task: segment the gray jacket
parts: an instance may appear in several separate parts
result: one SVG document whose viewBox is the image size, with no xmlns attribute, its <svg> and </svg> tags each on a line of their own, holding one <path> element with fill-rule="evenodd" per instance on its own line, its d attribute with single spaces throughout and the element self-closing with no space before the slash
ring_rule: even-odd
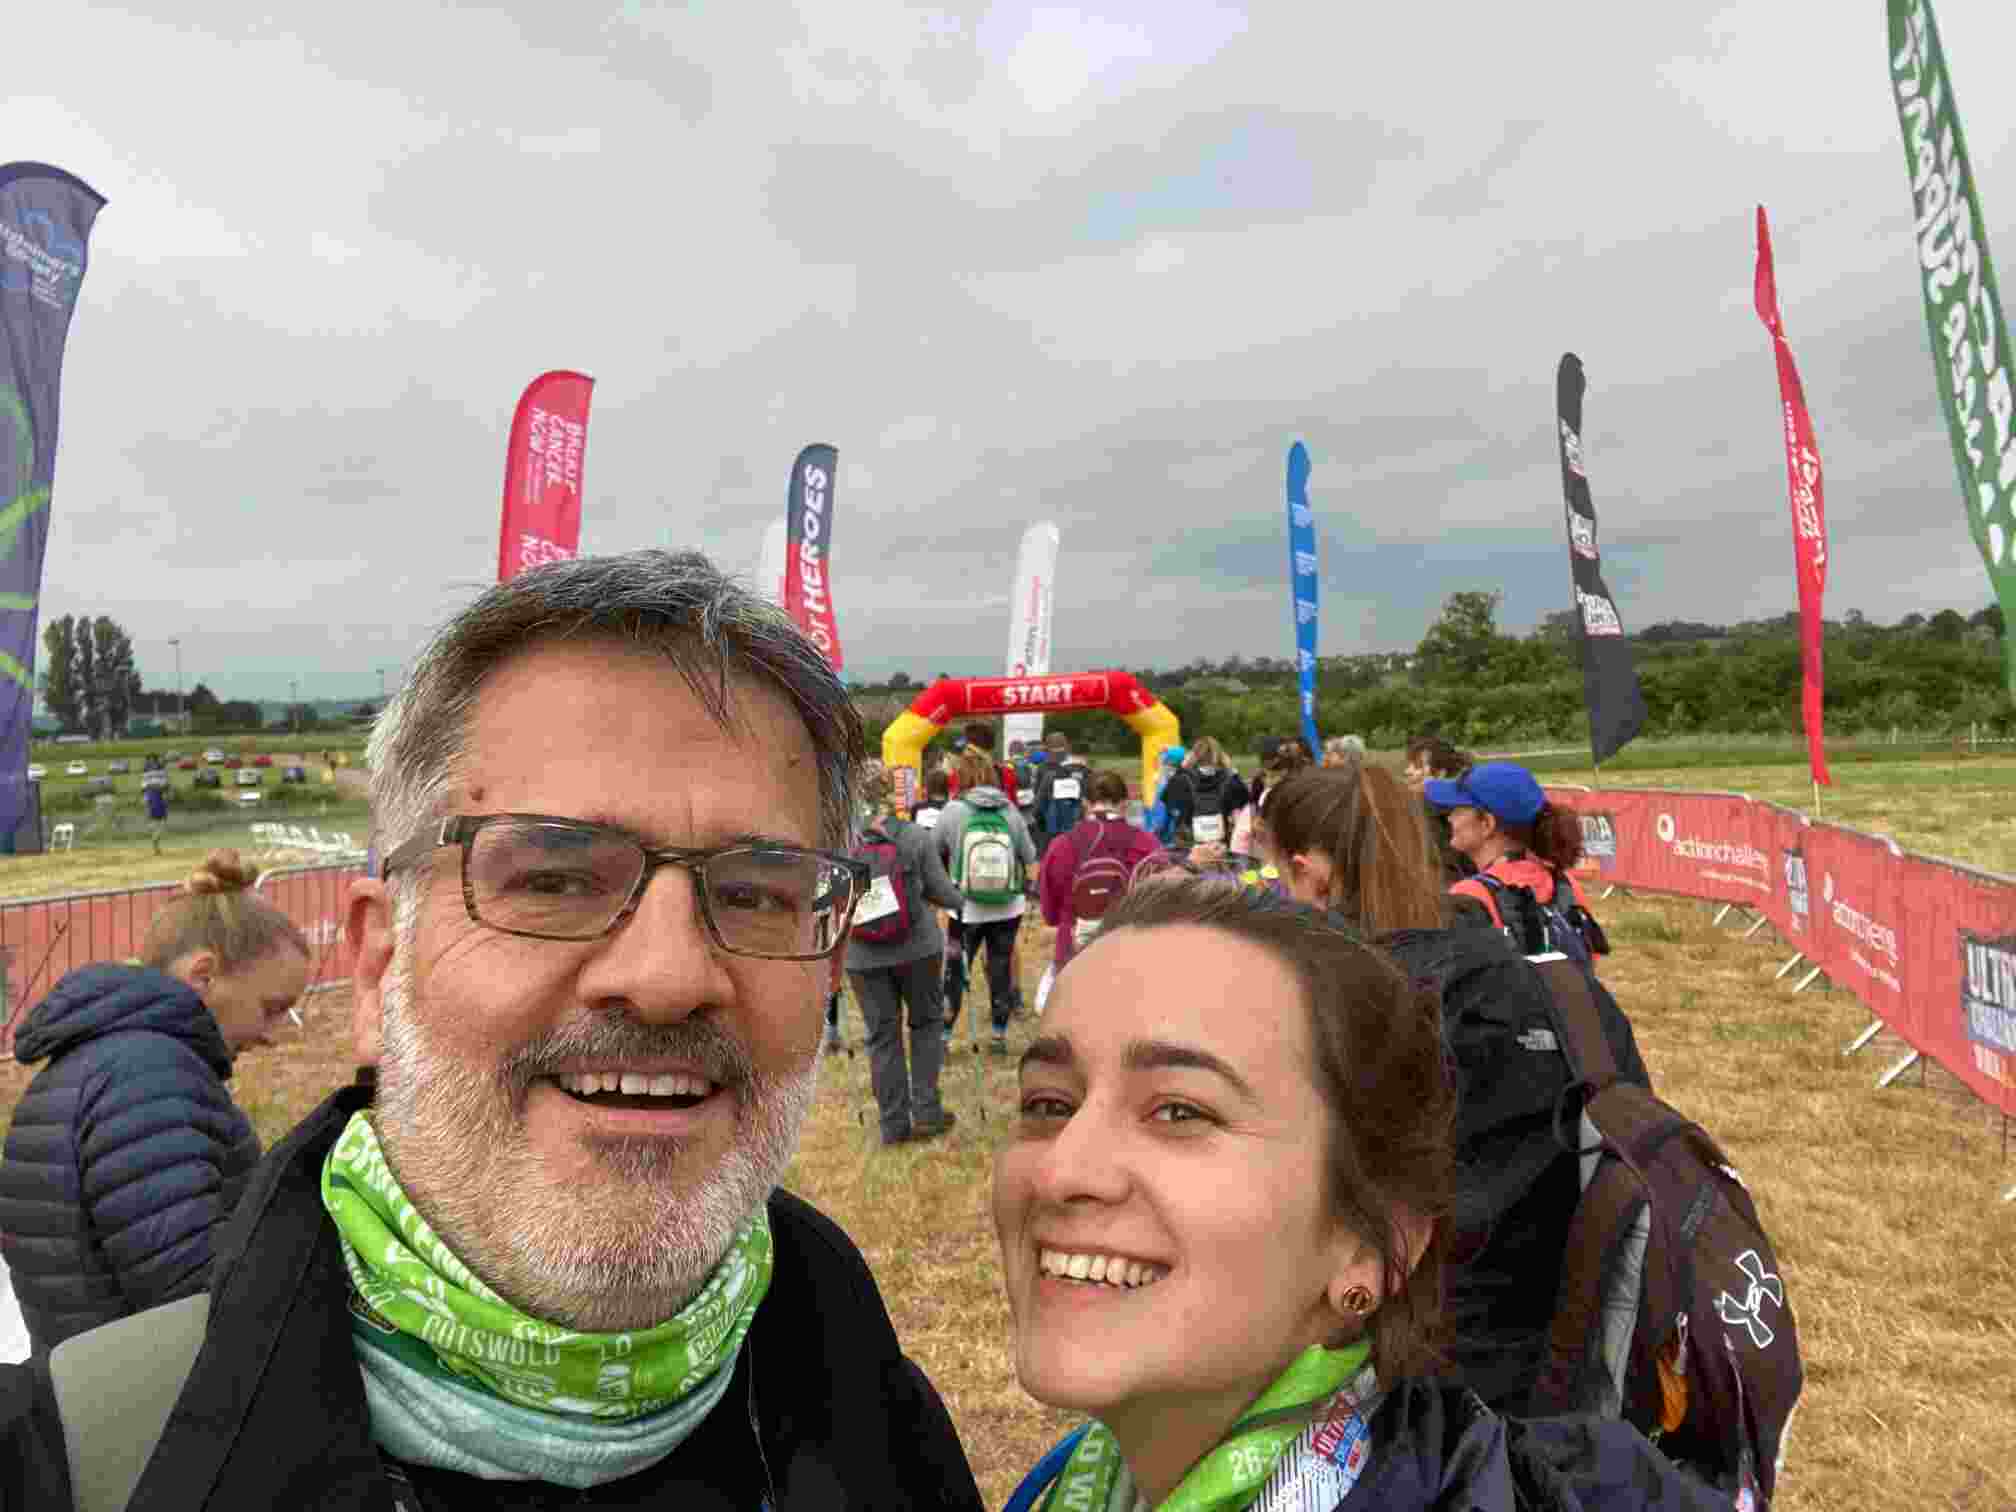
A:
<svg viewBox="0 0 2016 1512">
<path fill-rule="evenodd" d="M 845 970 L 863 972 L 902 965 L 939 954 L 944 949 L 944 939 L 933 904 L 957 910 L 965 901 L 947 874 L 930 830 L 901 818 L 885 818 L 870 826 L 887 835 L 896 845 L 911 916 L 910 933 L 901 941 L 870 943 L 851 937 L 846 950 Z"/>
</svg>

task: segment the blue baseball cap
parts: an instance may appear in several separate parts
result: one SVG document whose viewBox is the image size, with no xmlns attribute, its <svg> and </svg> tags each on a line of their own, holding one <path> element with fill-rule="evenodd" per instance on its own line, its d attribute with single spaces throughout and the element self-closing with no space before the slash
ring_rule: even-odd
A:
<svg viewBox="0 0 2016 1512">
<path fill-rule="evenodd" d="M 1506 823 L 1531 824 L 1548 801 L 1543 789 L 1530 771 L 1514 763 L 1499 762 L 1477 765 L 1457 779 L 1429 779 L 1422 788 L 1427 802 L 1441 810 L 1472 806 L 1489 813 Z"/>
</svg>

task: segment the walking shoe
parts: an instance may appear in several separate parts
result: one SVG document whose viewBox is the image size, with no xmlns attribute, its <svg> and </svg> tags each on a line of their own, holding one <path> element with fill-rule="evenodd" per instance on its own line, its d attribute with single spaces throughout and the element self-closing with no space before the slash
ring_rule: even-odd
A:
<svg viewBox="0 0 2016 1512">
<path fill-rule="evenodd" d="M 1009 1055 L 1009 1047 L 1007 1038 L 1004 1032 L 997 1031 L 993 1035 L 991 1045 L 994 1055 L 1003 1056 Z"/>
<path fill-rule="evenodd" d="M 845 1048 L 844 1042 L 836 1027 L 830 1025 L 826 1028 L 823 1042 L 824 1048 L 827 1052 L 838 1052 Z"/>
<path fill-rule="evenodd" d="M 884 1134 L 881 1138 L 882 1147 L 893 1147 L 911 1142 L 918 1137 L 914 1130 L 906 1130 L 893 1134 Z"/>
<path fill-rule="evenodd" d="M 956 1113 L 948 1109 L 944 1111 L 939 1119 L 931 1121 L 915 1121 L 909 1138 L 912 1143 L 943 1136 L 949 1133 L 958 1121 Z"/>
</svg>

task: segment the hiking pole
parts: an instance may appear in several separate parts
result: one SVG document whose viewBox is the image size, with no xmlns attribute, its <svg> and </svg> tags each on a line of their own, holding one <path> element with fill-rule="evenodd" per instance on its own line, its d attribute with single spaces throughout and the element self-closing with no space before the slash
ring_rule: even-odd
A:
<svg viewBox="0 0 2016 1512">
<path fill-rule="evenodd" d="M 977 1026 L 977 1004 L 972 1002 L 971 959 L 965 953 L 969 947 L 968 940 L 974 937 L 961 937 L 961 970 L 964 987 L 962 991 L 962 1004 L 969 1021 L 969 1038 L 972 1049 L 976 1083 L 976 1100 L 980 1122 L 984 1124 L 987 1120 L 985 1080 L 982 1060 L 983 1052 Z M 990 990 L 990 1019 L 992 1007 Z"/>
<path fill-rule="evenodd" d="M 47 969 L 55 948 L 70 928 L 70 920 L 66 918 L 52 929 L 49 946 L 41 962 L 24 986 L 18 1005 L 8 1019 L 4 1027 L 6 1044 L 11 1048 L 16 1020 L 24 1013 L 42 976 Z"/>
</svg>

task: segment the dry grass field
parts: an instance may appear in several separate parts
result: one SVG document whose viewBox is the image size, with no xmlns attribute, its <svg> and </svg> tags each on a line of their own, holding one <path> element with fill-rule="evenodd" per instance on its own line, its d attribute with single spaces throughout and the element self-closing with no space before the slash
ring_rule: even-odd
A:
<svg viewBox="0 0 2016 1512">
<path fill-rule="evenodd" d="M 1632 1017 L 1661 1094 L 1708 1126 L 1726 1145 L 1753 1189 L 1778 1249 L 1801 1332 L 1809 1378 L 1778 1506 L 1788 1510 L 2016 1509 L 2016 1205 L 1996 1200 L 2016 1179 L 2016 1162 L 2003 1161 L 2001 1122 L 1937 1070 L 1876 1092 L 1873 1077 L 1895 1054 L 1886 1038 L 1851 1060 L 1840 1052 L 1867 1019 L 1852 997 L 1818 988 L 1796 996 L 1771 973 L 1788 952 L 1767 933 L 1743 943 L 1699 904 L 1613 899 L 1600 909 L 1616 948 L 1603 973 Z M 990 1505 L 1000 1505 L 1023 1470 L 1069 1425 L 1016 1388 L 987 1199 L 991 1153 L 1011 1128 L 1010 1064 L 976 1054 L 963 1029 L 943 1084 L 961 1125 L 947 1140 L 886 1152 L 877 1143 L 859 1020 L 850 1005 L 845 1027 L 856 1052 L 829 1057 L 816 1110 L 788 1182 L 834 1216 L 868 1255 L 903 1341 L 944 1393 Z M 1914 847 L 2016 872 L 2016 759 L 1842 771 L 1826 812 Z M 235 1088 L 269 1142 L 348 1072 L 345 993 L 313 997 L 285 1046 L 245 1058 Z M 1670 773 L 1672 787 L 1720 787 L 1800 803 L 1799 768 Z M 1048 956 L 1047 931 L 1023 941 L 1027 996 Z M 31 1072 L 0 1066 L 0 1118 L 12 1105 Z M 1631 786 L 1660 786 L 1660 774 L 1633 774 Z M 1025 1019 L 1010 1029 L 1017 1047 L 1033 1032 Z"/>
</svg>

